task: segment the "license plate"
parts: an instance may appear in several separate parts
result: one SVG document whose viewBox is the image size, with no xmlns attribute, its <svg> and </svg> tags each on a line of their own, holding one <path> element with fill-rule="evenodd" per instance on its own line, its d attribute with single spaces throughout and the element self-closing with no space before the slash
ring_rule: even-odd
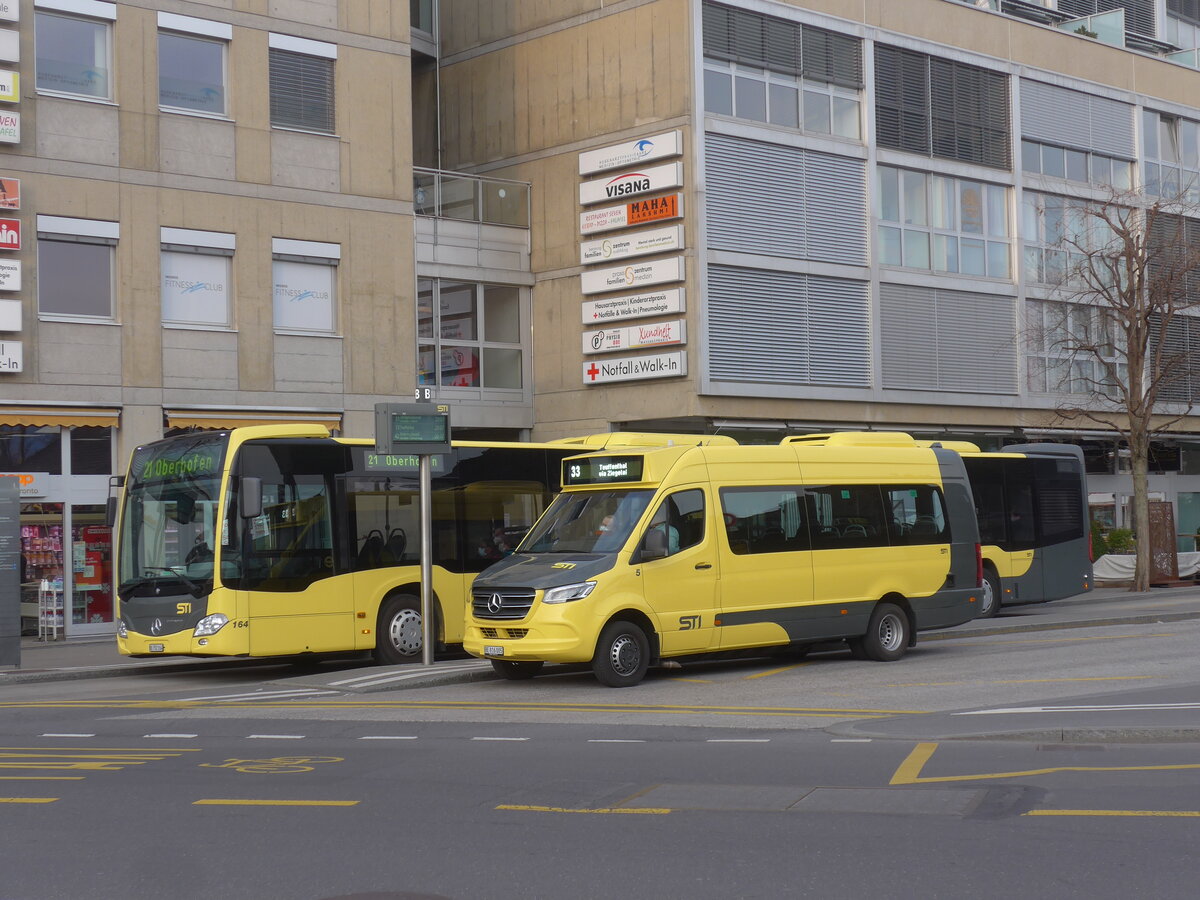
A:
<svg viewBox="0 0 1200 900">
<path fill-rule="evenodd" d="M 150 652 L 165 652 L 165 645 L 161 643 L 151 643 L 149 647 Z"/>
<path fill-rule="evenodd" d="M 484 655 L 490 657 L 503 657 L 505 648 L 502 646 L 494 645 L 484 646 Z"/>
</svg>

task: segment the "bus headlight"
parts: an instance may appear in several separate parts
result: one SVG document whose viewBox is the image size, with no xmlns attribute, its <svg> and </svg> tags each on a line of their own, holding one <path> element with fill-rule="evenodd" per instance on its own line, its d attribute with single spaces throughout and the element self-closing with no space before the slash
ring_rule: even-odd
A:
<svg viewBox="0 0 1200 900">
<path fill-rule="evenodd" d="M 596 586 L 597 582 L 589 581 L 549 589 L 543 594 L 542 602 L 548 604 L 555 604 L 578 600 L 587 597 Z"/>
<path fill-rule="evenodd" d="M 123 619 L 118 619 L 117 626 L 117 636 L 123 639 L 128 637 L 128 630 L 126 624 Z"/>
<path fill-rule="evenodd" d="M 229 619 L 225 614 L 218 613 L 203 617 L 196 625 L 193 634 L 194 637 L 210 636 L 215 634 L 228 623 Z"/>
</svg>

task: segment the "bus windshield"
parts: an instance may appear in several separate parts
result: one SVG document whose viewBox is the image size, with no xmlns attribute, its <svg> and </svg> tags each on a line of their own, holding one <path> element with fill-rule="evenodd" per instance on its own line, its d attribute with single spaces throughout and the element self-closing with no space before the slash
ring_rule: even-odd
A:
<svg viewBox="0 0 1200 900">
<path fill-rule="evenodd" d="M 124 495 L 118 567 L 118 593 L 122 599 L 160 591 L 164 581 L 199 598 L 212 589 L 219 487 L 228 438 L 227 433 L 204 433 L 176 438 L 138 449 L 133 456 Z"/>
<path fill-rule="evenodd" d="M 651 500 L 655 491 L 642 489 L 572 492 L 558 495 L 518 548 L 520 553 L 612 553 L 623 546 Z"/>
</svg>

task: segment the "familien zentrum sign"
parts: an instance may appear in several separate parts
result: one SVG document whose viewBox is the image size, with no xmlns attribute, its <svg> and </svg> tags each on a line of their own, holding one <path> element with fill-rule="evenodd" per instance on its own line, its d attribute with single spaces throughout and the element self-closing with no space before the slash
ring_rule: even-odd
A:
<svg viewBox="0 0 1200 900">
<path fill-rule="evenodd" d="M 683 256 L 669 258 L 641 263 L 632 263 L 626 266 L 583 272 L 581 276 L 581 289 L 583 294 L 592 294 L 684 280 Z"/>
<path fill-rule="evenodd" d="M 608 201 L 620 200 L 626 197 L 679 187 L 683 186 L 683 171 L 681 163 L 675 162 L 660 166 L 644 168 L 596 180 L 581 183 L 579 187 L 579 199 L 582 206 Z"/>
<path fill-rule="evenodd" d="M 580 247 L 580 264 L 596 263 L 663 252 L 683 249 L 683 225 L 674 225 L 590 241 L 583 242 Z"/>
</svg>

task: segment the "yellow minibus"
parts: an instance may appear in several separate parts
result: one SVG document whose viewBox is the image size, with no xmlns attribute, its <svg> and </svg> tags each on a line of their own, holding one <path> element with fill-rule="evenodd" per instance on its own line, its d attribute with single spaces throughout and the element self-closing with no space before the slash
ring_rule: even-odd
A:
<svg viewBox="0 0 1200 900">
<path fill-rule="evenodd" d="M 954 626 L 976 617 L 981 579 L 978 534 L 968 479 L 959 453 L 939 447 L 920 447 L 908 434 L 826 435 L 819 442 L 786 440 L 777 446 L 675 446 L 588 454 L 563 459 L 562 489 L 513 554 L 477 576 L 465 622 L 464 650 L 490 660 L 499 674 L 515 680 L 534 676 L 546 662 L 589 663 L 603 684 L 618 687 L 639 683 L 649 666 L 671 658 L 784 646 L 803 652 L 813 643 L 844 639 L 857 657 L 883 661 L 901 658 L 919 630 Z"/>
</svg>

